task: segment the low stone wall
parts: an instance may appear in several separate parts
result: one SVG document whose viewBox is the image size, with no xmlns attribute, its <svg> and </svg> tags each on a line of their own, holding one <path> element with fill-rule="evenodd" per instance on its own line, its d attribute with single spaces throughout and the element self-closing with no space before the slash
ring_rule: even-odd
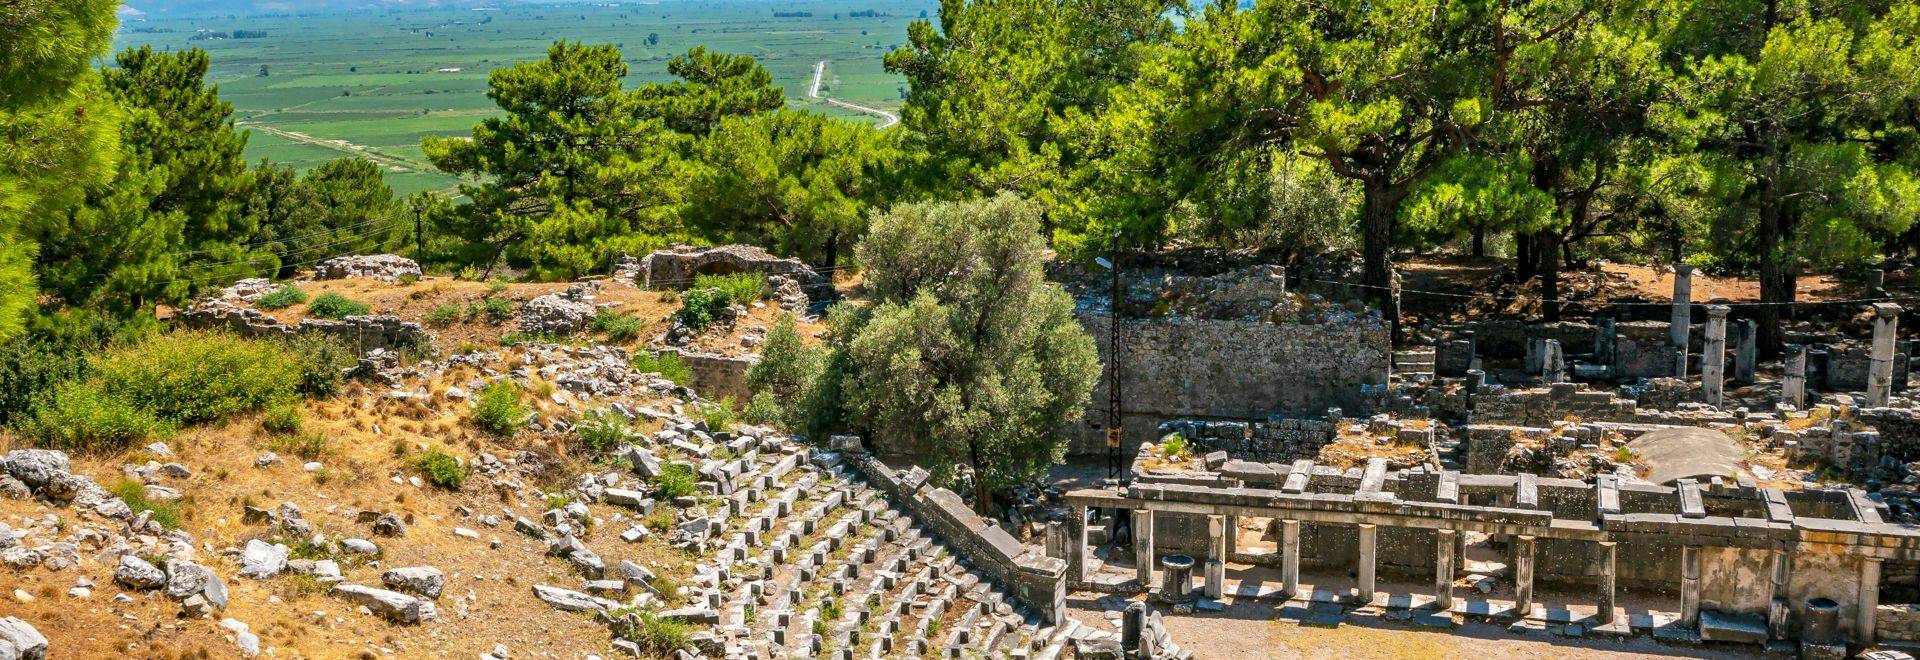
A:
<svg viewBox="0 0 1920 660">
<path fill-rule="evenodd" d="M 1173 420 L 1161 425 L 1159 432 L 1162 437 L 1169 433 L 1178 433 L 1192 441 L 1203 453 L 1226 451 L 1231 457 L 1250 461 L 1281 462 L 1317 456 L 1321 448 L 1333 441 L 1338 434 L 1338 425 L 1332 421 L 1273 417 L 1264 422 L 1219 422 L 1199 420 Z"/>
<path fill-rule="evenodd" d="M 690 371 L 693 379 L 692 389 L 704 398 L 715 401 L 730 397 L 739 405 L 744 405 L 751 396 L 746 377 L 749 370 L 760 362 L 759 355 L 734 356 L 691 351 L 675 348 L 663 348 L 659 352 L 674 353 Z"/>
<path fill-rule="evenodd" d="M 1066 620 L 1066 561 L 1046 556 L 1042 548 L 1026 546 L 994 523 L 975 514 L 956 492 L 927 484 L 927 473 L 917 467 L 898 472 L 862 450 L 847 450 L 845 457 L 866 479 L 925 524 L 959 554 L 1053 624 Z"/>
<path fill-rule="evenodd" d="M 1920 605 L 1912 604 L 1882 604 L 1877 607 L 1875 615 L 1875 627 L 1877 635 L 1882 641 L 1905 642 L 1920 642 Z"/>
<path fill-rule="evenodd" d="M 364 354 L 377 348 L 405 352 L 421 351 L 431 347 L 431 338 L 419 324 L 403 321 L 393 316 L 352 316 L 341 320 L 305 319 L 294 325 L 282 323 L 253 308 L 217 300 L 200 303 L 178 313 L 173 322 L 181 328 L 228 331 L 243 337 L 268 338 L 288 338 L 301 335 L 316 334 L 334 338 Z"/>
</svg>

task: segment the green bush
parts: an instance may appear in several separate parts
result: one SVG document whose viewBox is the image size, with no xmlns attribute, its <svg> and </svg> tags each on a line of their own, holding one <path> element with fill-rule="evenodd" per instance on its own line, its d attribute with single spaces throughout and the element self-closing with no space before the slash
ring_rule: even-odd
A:
<svg viewBox="0 0 1920 660">
<path fill-rule="evenodd" d="M 489 297 L 482 302 L 481 309 L 490 319 L 497 322 L 511 318 L 514 308 L 512 299 L 499 297 Z"/>
<path fill-rule="evenodd" d="M 135 479 L 122 479 L 107 490 L 125 501 L 136 516 L 143 512 L 152 511 L 151 519 L 166 529 L 176 529 L 180 526 L 182 510 L 177 503 L 150 500 L 145 493 L 145 484 Z"/>
<path fill-rule="evenodd" d="M 694 472 L 689 466 L 678 464 L 667 464 L 663 469 L 661 474 L 654 479 L 654 495 L 656 499 L 667 500 L 677 497 L 694 495 L 697 491 L 697 486 Z"/>
<path fill-rule="evenodd" d="M 597 312 L 593 321 L 595 328 L 607 334 L 609 341 L 620 343 L 630 343 L 639 338 L 645 327 L 645 323 L 638 318 L 628 313 L 615 312 L 611 309 L 603 308 Z"/>
<path fill-rule="evenodd" d="M 334 293 L 323 293 L 307 306 L 307 315 L 327 319 L 343 319 L 350 316 L 364 316 L 374 310 L 365 303 Z"/>
<path fill-rule="evenodd" d="M 0 425 L 11 424 L 24 419 L 37 402 L 49 395 L 56 386 L 65 381 L 82 377 L 89 372 L 89 357 L 106 347 L 107 338 L 103 336 L 76 337 L 29 331 L 0 343 Z"/>
<path fill-rule="evenodd" d="M 99 381 L 105 392 L 161 419 L 182 424 L 217 422 L 238 414 L 261 410 L 272 404 L 292 400 L 302 384 L 308 362 L 282 342 L 244 339 L 222 334 L 200 333 L 178 333 L 159 337 L 137 347 L 115 351 L 95 365 Z"/>
<path fill-rule="evenodd" d="M 673 655 L 678 650 L 693 649 L 692 636 L 692 628 L 687 624 L 679 621 L 662 618 L 650 612 L 638 612 L 637 624 L 629 625 L 621 636 L 637 644 L 642 652 L 651 656 L 665 657 Z"/>
<path fill-rule="evenodd" d="M 509 288 L 509 284 L 504 280 L 496 277 L 487 281 L 487 295 L 496 295 L 505 291 Z"/>
<path fill-rule="evenodd" d="M 728 300 L 736 304 L 747 305 L 763 297 L 766 285 L 764 274 L 756 272 L 744 272 L 724 275 L 697 275 L 693 288 L 698 289 L 718 289 L 725 293 Z"/>
<path fill-rule="evenodd" d="M 692 376 L 690 369 L 686 366 L 677 353 L 664 351 L 656 353 L 640 352 L 631 359 L 630 364 L 635 370 L 645 373 L 656 373 L 670 381 L 683 386 L 691 382 Z"/>
<path fill-rule="evenodd" d="M 172 429 L 170 425 L 124 399 L 110 395 L 96 382 L 75 380 L 60 384 L 33 408 L 30 416 L 23 421 L 20 429 L 23 434 L 46 446 L 70 450 L 119 450 L 145 440 L 171 435 Z"/>
<path fill-rule="evenodd" d="M 296 390 L 302 395 L 314 397 L 328 397 L 338 393 L 345 385 L 345 372 L 358 364 L 359 354 L 340 340 L 331 337 L 309 333 L 287 341 L 287 347 L 300 358 L 300 370 Z"/>
<path fill-rule="evenodd" d="M 576 425 L 574 430 L 576 435 L 585 445 L 594 450 L 601 451 L 617 447 L 631 436 L 628 420 L 617 412 L 603 408 L 588 411 Z"/>
<path fill-rule="evenodd" d="M 308 302 L 308 297 L 306 293 L 294 285 L 288 284 L 277 288 L 256 300 L 254 305 L 265 310 L 277 310 Z"/>
<path fill-rule="evenodd" d="M 717 318 L 719 314 L 729 303 L 728 294 L 720 289 L 714 288 L 695 288 L 687 291 L 681 298 L 682 306 L 676 313 L 681 323 L 697 332 L 705 331 Z"/>
<path fill-rule="evenodd" d="M 473 422 L 488 433 L 503 437 L 511 436 L 525 426 L 529 408 L 521 402 L 521 390 L 511 382 L 498 381 L 481 390 L 474 404 Z"/>
<path fill-rule="evenodd" d="M 460 460 L 436 447 L 430 447 L 414 457 L 413 465 L 426 476 L 428 481 L 439 487 L 457 491 L 463 484 L 466 476 L 466 471 Z"/>
<path fill-rule="evenodd" d="M 729 431 L 732 427 L 734 400 L 730 397 L 725 397 L 720 402 L 699 404 L 698 409 L 700 417 L 709 433 L 716 433 Z"/>
<path fill-rule="evenodd" d="M 742 420 L 750 424 L 760 425 L 783 424 L 783 411 L 778 401 L 771 392 L 759 392 L 751 397 L 740 415 Z"/>
<path fill-rule="evenodd" d="M 457 305 L 449 304 L 435 307 L 425 316 L 424 321 L 429 325 L 439 327 L 449 325 L 458 321 L 463 310 Z"/>
<path fill-rule="evenodd" d="M 290 402 L 283 402 L 269 407 L 261 418 L 262 428 L 272 433 L 290 434 L 299 432 L 302 428 L 304 415 L 301 408 L 297 404 Z"/>
</svg>

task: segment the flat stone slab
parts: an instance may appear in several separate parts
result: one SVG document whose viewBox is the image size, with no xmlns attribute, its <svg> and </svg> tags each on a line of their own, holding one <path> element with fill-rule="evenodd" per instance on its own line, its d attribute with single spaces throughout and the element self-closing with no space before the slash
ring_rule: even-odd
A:
<svg viewBox="0 0 1920 660">
<path fill-rule="evenodd" d="M 1733 613 L 1708 609 L 1702 610 L 1699 633 L 1700 639 L 1707 641 L 1718 641 L 1757 644 L 1764 644 L 1768 638 L 1766 622 L 1758 616 Z"/>
<path fill-rule="evenodd" d="M 1305 615 L 1301 619 L 1301 625 L 1326 628 L 1340 628 L 1344 623 L 1347 614 L 1339 605 L 1331 603 L 1315 603 L 1306 609 Z"/>
</svg>

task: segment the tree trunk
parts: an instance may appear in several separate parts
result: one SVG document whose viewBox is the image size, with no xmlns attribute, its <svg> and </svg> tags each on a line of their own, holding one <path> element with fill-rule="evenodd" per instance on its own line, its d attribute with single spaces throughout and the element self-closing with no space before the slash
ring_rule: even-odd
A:
<svg viewBox="0 0 1920 660">
<path fill-rule="evenodd" d="M 825 248 L 824 267 L 830 280 L 832 271 L 837 261 L 839 231 L 837 228 L 830 232 Z"/>
<path fill-rule="evenodd" d="M 996 518 L 1001 514 L 993 509 L 993 489 L 987 486 L 987 473 L 980 469 L 980 450 L 973 446 L 973 442 L 967 442 L 967 466 L 973 468 L 973 512 L 984 518 Z"/>
<path fill-rule="evenodd" d="M 1515 272 L 1516 282 L 1525 282 L 1533 278 L 1537 270 L 1537 261 L 1535 257 L 1535 247 L 1532 235 L 1524 232 L 1514 231 L 1515 253 Z"/>
<path fill-rule="evenodd" d="M 1484 244 L 1486 232 L 1485 228 L 1481 226 L 1477 226 L 1472 230 L 1471 241 L 1471 256 L 1481 258 L 1485 256 Z"/>
<path fill-rule="evenodd" d="M 1388 299 L 1392 282 L 1391 271 L 1391 248 L 1396 199 L 1386 185 L 1368 181 L 1363 187 L 1364 208 L 1362 225 L 1363 233 L 1363 256 L 1364 268 L 1363 283 L 1369 287 L 1368 298 L 1383 301 Z"/>
<path fill-rule="evenodd" d="M 1784 349 L 1783 330 L 1783 304 L 1791 301 L 1793 293 L 1787 270 L 1784 242 L 1786 226 L 1778 188 L 1779 160 L 1778 148 L 1769 135 L 1763 173 L 1756 178 L 1759 222 L 1758 238 L 1760 294 L 1762 305 L 1756 346 L 1762 355 L 1772 357 L 1780 355 Z"/>
<path fill-rule="evenodd" d="M 1542 316 L 1545 321 L 1552 322 L 1560 320 L 1560 312 L 1558 283 L 1559 263 L 1558 236 L 1552 230 L 1542 230 L 1536 234 L 1537 240 L 1535 252 L 1539 261 L 1540 293 L 1542 300 Z"/>
</svg>

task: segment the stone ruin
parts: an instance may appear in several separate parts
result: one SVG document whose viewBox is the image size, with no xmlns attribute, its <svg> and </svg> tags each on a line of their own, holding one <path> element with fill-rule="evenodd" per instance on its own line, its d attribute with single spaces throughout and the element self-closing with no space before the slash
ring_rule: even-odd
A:
<svg viewBox="0 0 1920 660">
<path fill-rule="evenodd" d="M 416 261 L 392 254 L 353 255 L 330 258 L 316 264 L 314 277 L 319 280 L 342 279 L 353 277 L 371 278 L 391 282 L 407 277 L 420 277 L 423 272 Z"/>
<path fill-rule="evenodd" d="M 561 292 L 538 296 L 524 305 L 520 312 L 519 328 L 522 332 L 536 334 L 570 335 L 587 327 L 592 321 L 598 311 L 593 303 L 600 286 L 598 281 L 574 283 Z"/>
<path fill-rule="evenodd" d="M 413 352 L 429 349 L 432 344 L 431 338 L 420 324 L 401 320 L 397 316 L 383 315 L 350 316 L 339 320 L 304 318 L 296 324 L 283 323 L 252 307 L 221 298 L 214 298 L 196 303 L 175 314 L 174 323 L 182 328 L 229 331 L 239 336 L 257 338 L 287 338 L 310 334 L 330 337 L 363 354 L 378 350 Z"/>
<path fill-rule="evenodd" d="M 710 247 L 678 245 L 651 253 L 636 263 L 626 256 L 615 266 L 616 277 L 631 277 L 635 283 L 650 289 L 684 290 L 692 287 L 699 275 L 723 275 L 745 272 L 757 272 L 766 276 L 772 299 L 783 308 L 796 313 L 804 313 L 816 305 L 832 301 L 836 296 L 830 279 L 798 259 L 778 257 L 757 246 L 737 244 Z"/>
</svg>

